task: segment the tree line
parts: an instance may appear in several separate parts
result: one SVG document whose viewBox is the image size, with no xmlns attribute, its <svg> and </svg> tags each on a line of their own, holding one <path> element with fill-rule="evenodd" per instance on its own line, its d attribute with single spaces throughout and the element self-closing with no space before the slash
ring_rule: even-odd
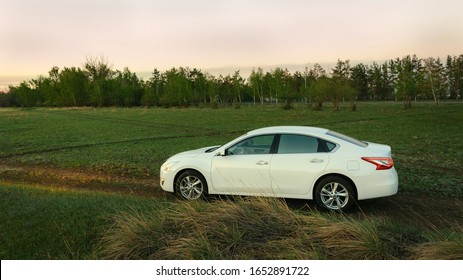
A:
<svg viewBox="0 0 463 280">
<path fill-rule="evenodd" d="M 262 68 L 253 69 L 249 77 L 243 78 L 238 70 L 233 74 L 214 76 L 199 69 L 186 67 L 173 68 L 164 72 L 154 69 L 149 79 L 145 81 L 127 68 L 114 71 L 105 57 L 88 58 L 82 67 L 73 67 L 61 69 L 54 67 L 48 72 L 48 76 L 40 76 L 35 79 L 24 81 L 16 86 L 10 85 L 6 94 L 0 94 L 0 106 L 30 107 L 41 106 L 55 107 L 84 106 L 104 107 L 111 106 L 127 107 L 138 106 L 159 106 L 164 107 L 206 105 L 214 108 L 224 105 L 239 106 L 244 102 L 264 105 L 269 102 L 280 103 L 286 109 L 291 108 L 294 102 L 303 102 L 315 108 L 320 108 L 328 101 L 336 111 L 342 102 L 350 102 L 354 111 L 356 100 L 401 100 L 405 108 L 410 108 L 412 100 L 432 100 L 437 104 L 442 100 L 452 99 L 457 101 L 463 93 L 463 55 L 447 57 L 445 61 L 432 57 L 424 59 L 419 58 L 415 55 L 385 61 L 382 65 L 374 62 L 370 65 L 361 63 L 351 67 L 350 60 L 338 60 L 335 66 L 328 72 L 319 64 L 314 64 L 312 68 L 291 73 L 286 69 L 278 67 L 264 73 Z"/>
</svg>

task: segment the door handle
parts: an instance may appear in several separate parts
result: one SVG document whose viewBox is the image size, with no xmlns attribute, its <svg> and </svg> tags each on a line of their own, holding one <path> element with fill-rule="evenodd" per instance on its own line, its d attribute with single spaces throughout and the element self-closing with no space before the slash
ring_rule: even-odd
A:
<svg viewBox="0 0 463 280">
<path fill-rule="evenodd" d="M 314 163 L 322 163 L 325 161 L 322 159 L 316 158 L 314 159 L 313 159 L 309 162 Z"/>
<path fill-rule="evenodd" d="M 258 161 L 256 164 L 259 165 L 268 165 L 268 162 L 263 160 Z"/>
</svg>

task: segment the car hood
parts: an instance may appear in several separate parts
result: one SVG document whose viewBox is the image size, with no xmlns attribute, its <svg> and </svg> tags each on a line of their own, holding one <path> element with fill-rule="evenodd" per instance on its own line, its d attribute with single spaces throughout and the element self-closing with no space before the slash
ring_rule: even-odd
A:
<svg viewBox="0 0 463 280">
<path fill-rule="evenodd" d="M 193 150 L 182 152 L 175 155 L 170 158 L 170 159 L 181 158 L 188 158 L 195 157 L 199 155 L 204 154 L 209 150 L 213 148 L 220 147 L 218 146 L 208 146 L 210 147 L 205 147 Z"/>
</svg>

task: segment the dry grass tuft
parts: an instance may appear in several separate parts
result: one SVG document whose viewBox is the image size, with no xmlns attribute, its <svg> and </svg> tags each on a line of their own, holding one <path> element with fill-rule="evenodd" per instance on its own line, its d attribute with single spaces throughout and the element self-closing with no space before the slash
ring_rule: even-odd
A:
<svg viewBox="0 0 463 280">
<path fill-rule="evenodd" d="M 402 236 L 391 231 L 392 226 L 379 218 L 368 218 L 358 219 L 347 216 L 312 212 L 302 213 L 289 209 L 284 200 L 268 198 L 245 198 L 232 201 L 226 200 L 207 203 L 203 201 L 195 202 L 182 202 L 168 208 L 146 212 L 131 211 L 117 216 L 113 225 L 105 234 L 97 251 L 99 257 L 109 259 L 398 259 L 402 258 L 423 259 L 463 259 L 463 239 L 442 240 L 411 246 L 404 255 L 405 248 L 411 243 L 404 244 Z"/>
<path fill-rule="evenodd" d="M 458 229 L 460 230 L 449 233 L 435 233 L 429 236 L 427 242 L 417 245 L 411 248 L 412 253 L 413 251 L 415 259 L 426 260 L 463 260 L 463 228 Z"/>
<path fill-rule="evenodd" d="M 378 229 L 378 223 L 373 220 L 364 220 L 360 221 L 346 218 L 338 219 L 334 222 L 323 226 L 316 227 L 313 237 L 318 240 L 319 244 L 324 250 L 330 259 L 346 259 L 346 257 L 350 259 L 393 259 L 395 258 L 387 245 L 387 240 L 383 239 Z"/>
<path fill-rule="evenodd" d="M 413 250 L 417 259 L 422 260 L 463 260 L 463 241 L 441 241 L 439 242 L 430 242 L 422 244 L 417 245 L 417 247 Z"/>
</svg>

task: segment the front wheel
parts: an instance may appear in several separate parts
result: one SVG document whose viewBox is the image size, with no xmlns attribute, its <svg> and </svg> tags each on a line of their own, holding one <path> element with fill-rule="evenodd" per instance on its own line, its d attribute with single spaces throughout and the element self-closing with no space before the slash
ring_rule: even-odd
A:
<svg viewBox="0 0 463 280">
<path fill-rule="evenodd" d="M 322 179 L 317 185 L 315 191 L 315 200 L 318 205 L 326 209 L 334 211 L 345 211 L 351 208 L 354 204 L 355 200 L 354 189 L 351 182 L 341 177 L 337 176 L 329 176 Z"/>
<path fill-rule="evenodd" d="M 207 193 L 207 183 L 205 179 L 202 174 L 196 171 L 192 170 L 187 170 L 182 173 L 177 179 L 175 184 L 176 190 L 182 198 L 189 200 L 195 200 L 205 196 Z"/>
</svg>

